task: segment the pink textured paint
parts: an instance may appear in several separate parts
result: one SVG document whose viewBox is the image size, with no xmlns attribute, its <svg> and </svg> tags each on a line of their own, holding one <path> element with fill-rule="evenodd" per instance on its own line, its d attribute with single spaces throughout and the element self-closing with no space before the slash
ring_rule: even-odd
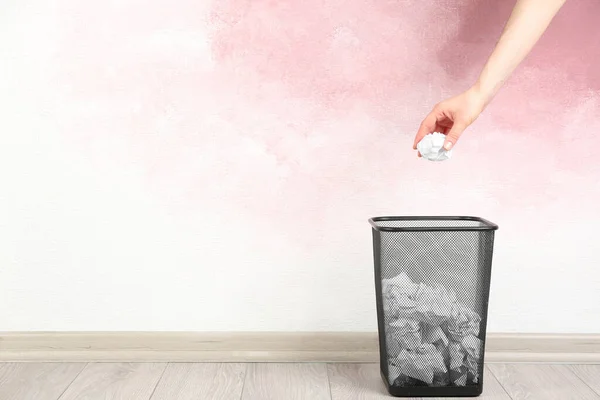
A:
<svg viewBox="0 0 600 400">
<path fill-rule="evenodd" d="M 58 54 L 61 70 L 57 79 L 61 86 L 63 131 L 93 154 L 106 141 L 122 150 L 98 154 L 99 162 L 119 162 L 143 170 L 150 188 L 183 213 L 210 205 L 220 205 L 241 213 L 252 214 L 279 226 L 295 221 L 301 236 L 336 224 L 340 218 L 361 219 L 378 212 L 439 214 L 459 210 L 466 213 L 515 212 L 543 198 L 548 203 L 560 204 L 566 193 L 580 193 L 582 182 L 590 182 L 599 172 L 593 149 L 600 145 L 597 114 L 600 84 L 597 67 L 600 56 L 593 46 L 600 41 L 592 16 L 599 6 L 596 0 L 570 1 L 542 42 L 484 115 L 469 130 L 450 163 L 432 164 L 417 160 L 410 147 L 416 126 L 434 103 L 465 88 L 471 83 L 501 30 L 511 6 L 490 1 L 315 1 L 228 0 L 209 2 L 180 1 L 173 5 L 165 0 L 121 2 L 119 6 L 61 0 L 62 38 Z M 597 197 L 599 188 L 588 188 Z"/>
<path fill-rule="evenodd" d="M 216 3 L 211 20 L 215 29 L 213 47 L 218 60 L 225 66 L 234 63 L 236 68 L 242 68 L 259 79 L 269 81 L 275 80 L 284 84 L 291 95 L 315 98 L 327 106 L 351 107 L 358 100 L 365 100 L 384 108 L 401 92 L 414 90 L 413 83 L 430 79 L 441 82 L 432 71 L 423 68 L 424 57 L 436 50 L 436 42 L 427 40 L 427 46 L 423 46 L 425 39 L 445 36 L 454 29 L 452 7 L 408 1 L 367 2 L 363 1 L 334 1 L 324 2 L 313 0 L 298 2 L 287 0 L 276 2 L 268 1 L 228 0 Z M 444 18 L 451 23 L 429 24 L 429 20 Z"/>
<path fill-rule="evenodd" d="M 597 44 L 600 39 L 600 31 L 592 29 L 595 17 L 600 10 L 600 3 L 593 0 L 584 0 L 575 2 L 567 2 L 526 61 L 524 67 L 549 68 L 552 74 L 563 73 L 567 75 L 568 80 L 582 88 L 600 90 L 600 71 L 593 67 Z M 513 4 L 509 2 L 496 2 L 492 0 L 457 2 L 462 17 L 460 28 L 447 39 L 447 45 L 439 53 L 439 61 L 452 77 L 459 78 L 474 76 L 489 54 L 510 14 Z M 558 80 L 543 83 L 544 90 L 550 87 L 564 92 L 569 90 Z"/>
</svg>

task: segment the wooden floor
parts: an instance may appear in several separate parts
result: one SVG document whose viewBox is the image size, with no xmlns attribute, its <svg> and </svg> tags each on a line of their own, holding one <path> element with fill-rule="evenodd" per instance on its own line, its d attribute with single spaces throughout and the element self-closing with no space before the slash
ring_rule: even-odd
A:
<svg viewBox="0 0 600 400">
<path fill-rule="evenodd" d="M 377 364 L 252 364 L 140 363 L 132 364 L 108 363 L 0 363 L 0 400 L 205 400 L 319 400 L 324 399 L 353 400 L 389 399 L 381 380 Z M 479 399 L 577 400 L 600 399 L 600 365 L 488 364 L 484 377 L 484 393 Z"/>
</svg>

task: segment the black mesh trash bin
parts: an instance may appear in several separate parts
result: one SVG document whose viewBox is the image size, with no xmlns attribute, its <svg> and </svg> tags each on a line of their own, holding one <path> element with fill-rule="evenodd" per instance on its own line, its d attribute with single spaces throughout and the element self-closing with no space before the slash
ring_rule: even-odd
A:
<svg viewBox="0 0 600 400">
<path fill-rule="evenodd" d="M 470 217 L 379 217 L 368 220 L 372 224 L 381 374 L 390 394 L 396 397 L 478 397 L 483 392 L 483 370 L 487 316 L 494 236 L 497 225 L 480 218 Z"/>
</svg>

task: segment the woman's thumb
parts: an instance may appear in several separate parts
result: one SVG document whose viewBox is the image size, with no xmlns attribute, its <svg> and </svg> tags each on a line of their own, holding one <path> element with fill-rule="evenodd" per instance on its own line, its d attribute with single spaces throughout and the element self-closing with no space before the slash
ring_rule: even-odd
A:
<svg viewBox="0 0 600 400">
<path fill-rule="evenodd" d="M 467 126 L 466 124 L 455 122 L 450 130 L 446 136 L 444 147 L 447 151 L 451 150 L 456 143 Z"/>
</svg>

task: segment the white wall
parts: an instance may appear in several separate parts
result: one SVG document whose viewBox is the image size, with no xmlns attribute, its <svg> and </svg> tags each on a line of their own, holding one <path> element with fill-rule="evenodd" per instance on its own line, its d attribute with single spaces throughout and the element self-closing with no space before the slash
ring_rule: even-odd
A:
<svg viewBox="0 0 600 400">
<path fill-rule="evenodd" d="M 376 329 L 375 322 L 370 230 L 364 213 L 338 216 L 327 224 L 333 232 L 309 250 L 293 244 L 295 239 L 242 215 L 228 215 L 225 209 L 212 208 L 185 216 L 171 215 L 143 189 L 135 164 L 125 168 L 118 165 L 97 167 L 64 143 L 40 121 L 28 120 L 3 122 L 0 146 L 0 244 L 0 330 L 183 330 L 208 331 L 235 330 L 368 331 Z M 501 225 L 497 238 L 490 310 L 489 330 L 493 332 L 597 332 L 600 328 L 600 258 L 593 222 L 582 219 L 571 221 L 555 217 L 531 222 L 536 228 L 522 233 L 522 225 L 500 215 L 485 215 Z M 388 210 L 372 208 L 372 215 L 387 214 Z"/>
<path fill-rule="evenodd" d="M 490 187 L 482 179 L 499 172 L 488 168 L 477 159 L 469 159 L 468 144 L 456 155 L 457 163 L 444 165 L 444 179 L 438 181 L 439 171 L 420 163 L 409 151 L 393 150 L 402 158 L 403 180 L 396 185 L 384 182 L 375 189 L 365 192 L 363 183 L 379 179 L 376 172 L 340 190 L 321 208 L 299 191 L 294 214 L 283 212 L 285 204 L 274 202 L 271 216 L 228 200 L 227 193 L 192 182 L 184 170 L 171 169 L 161 175 L 148 160 L 169 157 L 167 149 L 155 149 L 156 153 L 139 156 L 128 136 L 112 135 L 88 137 L 95 128 L 93 118 L 80 132 L 85 141 L 63 131 L 64 122 L 78 106 L 56 94 L 52 56 L 57 41 L 52 17 L 57 10 L 37 6 L 16 11 L 1 5 L 0 38 L 0 331 L 48 330 L 69 331 L 125 330 L 196 331 L 372 331 L 376 329 L 371 240 L 369 216 L 392 214 L 476 214 L 498 223 L 488 332 L 599 332 L 600 328 L 600 256 L 597 233 L 600 220 L 597 192 L 598 174 L 579 178 L 567 174 L 555 177 L 558 189 L 562 180 L 581 179 L 581 203 L 572 201 L 579 195 L 547 202 L 542 198 L 530 207 L 510 208 L 489 194 Z M 474 190 L 452 184 L 459 171 L 452 166 L 472 163 L 481 166 L 482 173 L 473 172 Z M 393 131 L 379 148 L 382 159 L 389 155 L 384 148 L 407 149 L 411 138 Z M 258 178 L 251 186 L 266 200 L 278 194 Z M 379 172 L 381 158 L 368 161 Z M 502 132 L 491 132 L 491 142 L 502 136 Z M 440 202 L 437 196 L 453 199 Z M 344 122 L 351 127 L 355 119 Z"/>
</svg>

